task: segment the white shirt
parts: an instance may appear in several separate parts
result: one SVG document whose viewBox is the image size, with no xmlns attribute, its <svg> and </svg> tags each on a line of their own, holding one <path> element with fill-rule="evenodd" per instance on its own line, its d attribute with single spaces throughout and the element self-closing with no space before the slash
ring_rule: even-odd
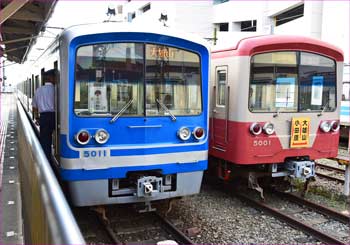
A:
<svg viewBox="0 0 350 245">
<path fill-rule="evenodd" d="M 45 85 L 38 88 L 36 91 L 32 101 L 32 105 L 33 107 L 38 108 L 39 113 L 48 112 L 54 112 L 54 85 L 51 83 L 45 83 Z"/>
</svg>

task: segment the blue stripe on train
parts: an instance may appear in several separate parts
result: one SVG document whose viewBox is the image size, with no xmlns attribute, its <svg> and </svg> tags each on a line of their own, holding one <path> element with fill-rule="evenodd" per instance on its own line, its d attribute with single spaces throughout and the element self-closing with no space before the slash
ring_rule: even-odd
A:
<svg viewBox="0 0 350 245">
<path fill-rule="evenodd" d="M 131 149 L 115 150 L 111 150 L 110 156 L 122 156 L 141 155 L 158 154 L 171 153 L 184 152 L 201 151 L 208 150 L 208 148 L 207 144 L 201 144 L 203 145 L 192 146 L 188 146 L 168 147 L 153 148 L 145 149 Z"/>
<path fill-rule="evenodd" d="M 207 160 L 203 160 L 205 161 L 201 161 L 194 163 L 183 163 L 179 164 L 175 163 L 169 164 L 163 164 L 143 166 L 119 167 L 110 168 L 106 169 L 90 170 L 78 169 L 74 170 L 68 169 L 61 169 L 61 175 L 63 180 L 68 181 L 93 180 L 103 179 L 120 178 L 125 178 L 128 172 L 140 171 L 155 170 L 161 170 L 162 174 L 170 174 L 190 172 L 203 171 L 207 169 Z"/>
<path fill-rule="evenodd" d="M 341 111 L 340 115 L 345 116 L 349 116 L 350 115 L 350 111 L 349 110 L 347 111 Z"/>
</svg>

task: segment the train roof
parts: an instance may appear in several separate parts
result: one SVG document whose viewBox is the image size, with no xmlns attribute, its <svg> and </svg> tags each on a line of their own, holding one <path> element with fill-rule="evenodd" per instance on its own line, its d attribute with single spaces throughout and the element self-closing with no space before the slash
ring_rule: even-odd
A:
<svg viewBox="0 0 350 245">
<path fill-rule="evenodd" d="M 265 35 L 263 36 L 256 36 L 244 38 L 234 41 L 233 39 L 233 44 L 230 45 L 232 46 L 220 47 L 217 48 L 212 51 L 212 58 L 219 58 L 233 56 L 250 56 L 259 53 L 271 51 L 278 51 L 295 50 L 306 51 L 316 53 L 330 57 L 338 61 L 343 61 L 344 59 L 342 50 L 335 46 L 326 42 L 317 39 L 306 37 L 301 36 L 283 35 Z"/>
<path fill-rule="evenodd" d="M 69 43 L 75 37 L 93 34 L 113 33 L 120 32 L 150 33 L 157 34 L 165 35 L 175 37 L 193 42 L 200 44 L 204 46 L 210 51 L 207 41 L 196 35 L 190 33 L 186 33 L 178 31 L 168 27 L 164 27 L 163 25 L 158 25 L 154 26 L 137 24 L 126 22 L 105 22 L 103 23 L 94 23 L 78 25 L 70 27 L 64 30 L 59 38 Z"/>
</svg>

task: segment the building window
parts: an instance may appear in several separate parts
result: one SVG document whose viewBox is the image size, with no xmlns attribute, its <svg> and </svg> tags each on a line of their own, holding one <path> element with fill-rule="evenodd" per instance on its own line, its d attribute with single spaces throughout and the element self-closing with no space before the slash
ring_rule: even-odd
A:
<svg viewBox="0 0 350 245">
<path fill-rule="evenodd" d="M 215 5 L 219 4 L 230 1 L 228 0 L 213 0 L 213 4 Z"/>
<path fill-rule="evenodd" d="M 132 22 L 132 20 L 136 17 L 136 13 L 134 12 L 131 13 L 130 11 L 128 14 L 128 22 Z"/>
<path fill-rule="evenodd" d="M 227 32 L 229 29 L 229 23 L 216 23 L 215 26 L 220 32 Z"/>
<path fill-rule="evenodd" d="M 142 13 L 144 13 L 149 10 L 151 9 L 151 3 L 146 4 L 144 7 L 143 7 L 140 9 Z"/>
<path fill-rule="evenodd" d="M 256 27 L 257 21 L 255 20 L 250 20 L 248 21 L 242 21 L 241 24 L 241 31 L 244 32 L 256 32 Z"/>
<path fill-rule="evenodd" d="M 294 20 L 304 16 L 304 4 L 298 6 L 284 12 L 276 16 L 275 15 L 276 26 L 278 26 Z"/>
</svg>

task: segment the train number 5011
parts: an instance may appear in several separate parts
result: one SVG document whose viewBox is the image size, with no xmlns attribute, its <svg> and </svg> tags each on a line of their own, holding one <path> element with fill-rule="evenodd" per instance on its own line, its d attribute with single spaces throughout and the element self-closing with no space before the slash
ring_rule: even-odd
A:
<svg viewBox="0 0 350 245">
<path fill-rule="evenodd" d="M 106 157 L 107 155 L 107 151 L 105 150 L 93 150 L 91 151 L 83 151 L 83 157 L 86 158 L 102 157 Z"/>
</svg>

